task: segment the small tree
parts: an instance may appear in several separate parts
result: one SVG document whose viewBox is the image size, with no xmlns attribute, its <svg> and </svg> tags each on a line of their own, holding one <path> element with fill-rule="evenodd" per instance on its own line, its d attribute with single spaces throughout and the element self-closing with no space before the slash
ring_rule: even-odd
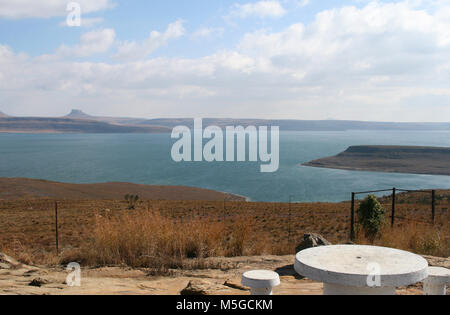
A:
<svg viewBox="0 0 450 315">
<path fill-rule="evenodd" d="M 137 195 L 132 195 L 128 194 L 124 197 L 128 204 L 128 210 L 133 210 L 135 209 L 135 205 L 138 200 L 139 200 L 139 196 Z"/>
<path fill-rule="evenodd" d="M 382 228 L 385 221 L 385 212 L 383 208 L 377 199 L 376 195 L 369 195 L 362 201 L 357 212 L 358 220 L 364 231 L 367 238 L 372 242 L 373 242 L 380 232 Z"/>
</svg>

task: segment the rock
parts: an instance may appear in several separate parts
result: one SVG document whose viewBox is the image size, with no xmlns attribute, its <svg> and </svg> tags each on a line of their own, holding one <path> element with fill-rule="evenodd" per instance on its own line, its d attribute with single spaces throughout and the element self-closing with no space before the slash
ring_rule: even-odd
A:
<svg viewBox="0 0 450 315">
<path fill-rule="evenodd" d="M 11 268 L 10 265 L 4 263 L 0 263 L 0 269 L 10 269 Z"/>
<path fill-rule="evenodd" d="M 210 287 L 210 283 L 207 282 L 202 280 L 191 280 L 186 287 L 179 293 L 182 295 L 208 295 L 208 290 Z"/>
<path fill-rule="evenodd" d="M 0 269 L 9 269 L 19 267 L 21 266 L 21 263 L 10 257 L 0 252 Z"/>
<path fill-rule="evenodd" d="M 222 285 L 216 284 L 205 280 L 199 279 L 195 279 L 190 281 L 189 282 L 185 289 L 184 289 L 179 293 L 182 295 L 213 295 L 222 293 L 226 292 L 228 288 Z"/>
<path fill-rule="evenodd" d="M 325 246 L 332 245 L 331 243 L 327 241 L 324 237 L 318 234 L 314 233 L 306 233 L 308 234 L 304 234 L 304 239 L 296 248 L 296 253 L 306 249 L 321 246 Z"/>
<path fill-rule="evenodd" d="M 37 269 L 29 269 L 31 270 L 26 270 L 28 271 L 24 272 L 23 276 L 26 277 L 30 277 L 35 273 L 41 270 Z M 41 272 L 45 272 L 47 271 L 43 271 Z"/>
<path fill-rule="evenodd" d="M 436 267 L 440 267 L 450 269 L 450 257 L 446 258 L 430 256 L 423 256 L 428 262 L 430 267 L 431 266 Z"/>
<path fill-rule="evenodd" d="M 51 281 L 41 278 L 36 278 L 32 280 L 29 284 L 29 286 L 40 287 L 43 285 L 51 283 L 49 282 Z"/>
</svg>

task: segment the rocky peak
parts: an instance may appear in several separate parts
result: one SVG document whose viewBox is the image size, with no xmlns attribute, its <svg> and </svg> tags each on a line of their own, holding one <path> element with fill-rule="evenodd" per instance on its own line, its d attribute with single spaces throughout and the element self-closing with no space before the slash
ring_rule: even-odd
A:
<svg viewBox="0 0 450 315">
<path fill-rule="evenodd" d="M 87 119 L 92 117 L 90 116 L 82 111 L 83 110 L 73 109 L 69 115 L 65 116 L 65 117 L 70 118 L 83 119 Z"/>
</svg>

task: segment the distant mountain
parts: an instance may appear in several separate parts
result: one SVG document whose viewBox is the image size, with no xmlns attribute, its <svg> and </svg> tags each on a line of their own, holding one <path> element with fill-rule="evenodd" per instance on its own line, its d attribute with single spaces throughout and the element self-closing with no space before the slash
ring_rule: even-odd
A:
<svg viewBox="0 0 450 315">
<path fill-rule="evenodd" d="M 203 120 L 203 127 L 214 125 L 223 128 L 227 126 L 233 126 L 240 125 L 245 127 L 250 126 L 279 126 L 281 131 L 336 131 L 359 130 L 402 130 L 406 131 L 417 130 L 421 131 L 430 130 L 450 130 L 450 123 L 407 123 L 385 122 L 344 121 L 338 120 L 272 120 L 250 119 L 223 119 L 207 118 Z M 183 125 L 192 128 L 194 123 L 193 119 L 181 118 L 179 119 L 157 119 L 147 120 L 139 124 L 146 125 L 162 126 L 172 128 L 179 125 Z"/>
<path fill-rule="evenodd" d="M 91 116 L 75 108 L 71 113 L 63 117 L 55 118 L 33 117 L 10 117 L 0 112 L 0 132 L 55 133 L 67 132 L 72 133 L 169 133 L 175 126 L 181 125 L 193 128 L 194 122 L 193 118 L 152 119 L 117 117 L 111 117 Z M 336 131 L 359 130 L 379 130 L 416 131 L 437 130 L 450 131 L 450 123 L 407 123 L 385 122 L 346 121 L 336 120 L 276 120 L 248 119 L 204 118 L 203 123 L 203 128 L 213 125 L 223 128 L 227 126 L 279 126 L 281 131 Z"/>
<path fill-rule="evenodd" d="M 170 129 L 164 127 L 150 126 L 117 125 L 99 121 L 83 119 L 57 118 L 16 117 L 8 117 L 6 118 L 0 118 L 0 132 L 19 133 L 102 133 L 106 134 L 111 133 L 163 133 L 170 132 Z"/>
<path fill-rule="evenodd" d="M 152 125 L 136 125 L 132 119 L 122 118 L 112 118 L 91 116 L 80 110 L 74 109 L 71 113 L 63 117 L 58 118 L 46 117 L 11 117 L 3 114 L 4 116 L 0 115 L 0 132 L 21 133 L 106 133 L 166 133 L 171 131 L 170 128 Z M 115 120 L 122 122 L 117 124 Z"/>
<path fill-rule="evenodd" d="M 347 121 L 341 120 L 277 120 L 255 119 L 212 118 L 203 118 L 203 127 L 214 125 L 223 128 L 227 126 L 279 126 L 281 131 L 336 131 L 359 130 L 402 130 L 406 131 L 411 130 L 450 130 L 450 123 L 408 123 L 386 122 Z M 87 119 L 121 125 L 149 126 L 162 127 L 172 129 L 177 126 L 181 125 L 193 128 L 194 122 L 193 118 L 167 118 L 149 119 L 135 118 L 111 117 L 91 116 L 79 110 L 73 110 L 66 118 Z"/>
<path fill-rule="evenodd" d="M 80 110 L 76 109 L 73 109 L 70 114 L 67 115 L 62 118 L 66 118 L 77 119 L 89 120 L 100 121 L 114 124 L 123 125 L 135 125 L 143 123 L 147 121 L 147 119 L 137 118 L 116 117 L 94 116 L 89 115 Z"/>
<path fill-rule="evenodd" d="M 73 109 L 69 115 L 64 116 L 65 118 L 78 119 L 88 119 L 95 120 L 95 117 L 88 115 L 82 111 L 77 109 Z"/>
</svg>

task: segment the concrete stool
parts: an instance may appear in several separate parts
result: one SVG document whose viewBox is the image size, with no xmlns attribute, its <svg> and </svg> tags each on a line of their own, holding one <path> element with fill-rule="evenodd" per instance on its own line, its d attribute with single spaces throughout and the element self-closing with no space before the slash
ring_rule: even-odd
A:
<svg viewBox="0 0 450 315">
<path fill-rule="evenodd" d="M 424 281 L 424 295 L 446 295 L 446 284 L 450 282 L 450 270 L 445 268 L 439 267 L 429 267 L 428 272 L 428 277 Z"/>
<path fill-rule="evenodd" d="M 279 276 L 276 272 L 264 270 L 256 270 L 254 271 L 250 271 L 243 274 L 242 279 L 242 283 L 243 285 L 251 288 L 251 295 L 272 295 L 273 287 L 280 285 L 280 280 Z"/>
</svg>

